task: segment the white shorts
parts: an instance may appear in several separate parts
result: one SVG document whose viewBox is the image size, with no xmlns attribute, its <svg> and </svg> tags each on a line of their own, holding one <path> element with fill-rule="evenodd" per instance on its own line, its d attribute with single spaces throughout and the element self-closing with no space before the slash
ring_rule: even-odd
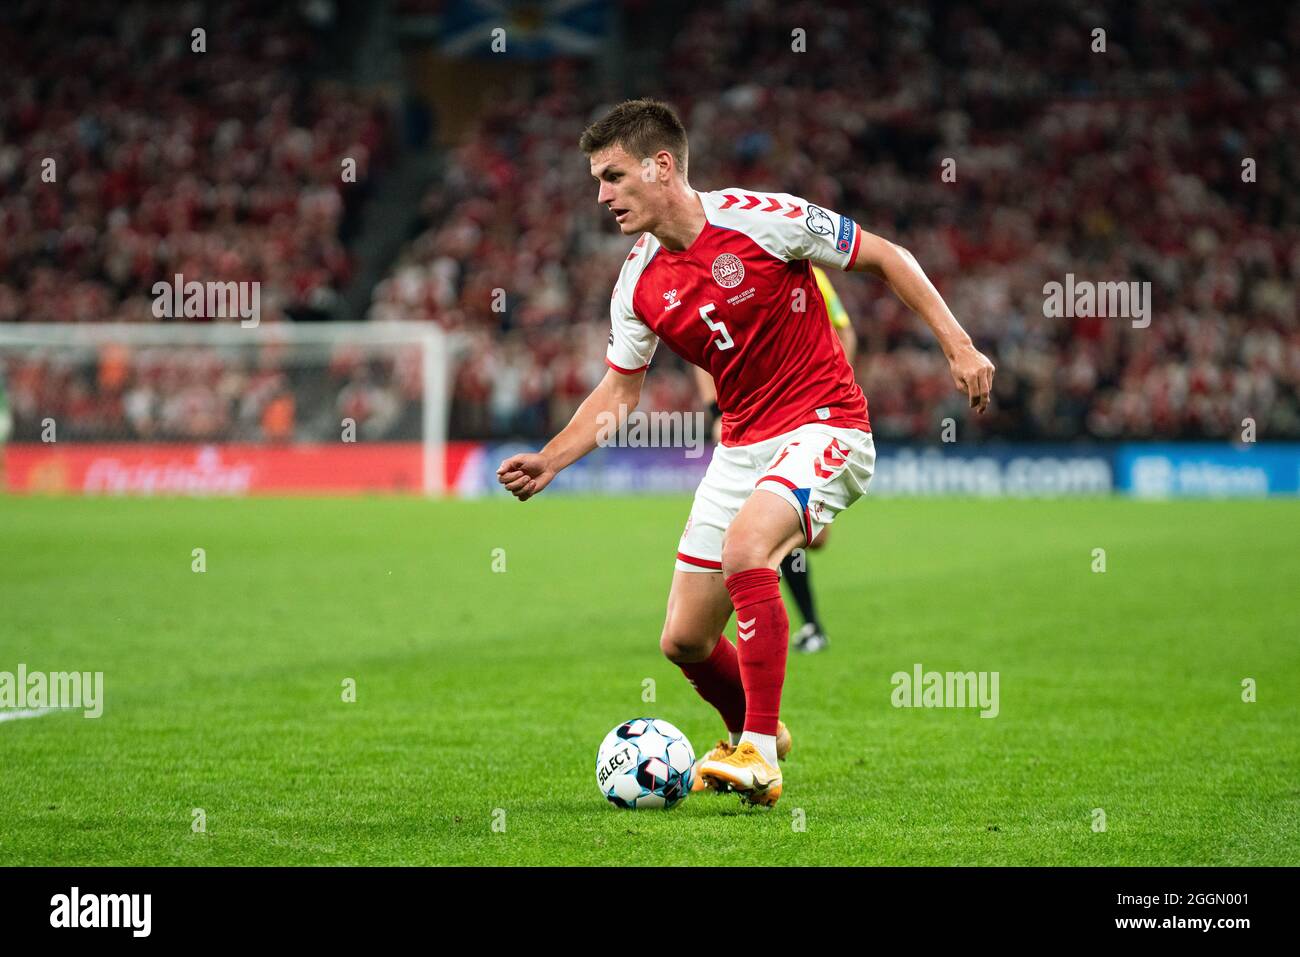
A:
<svg viewBox="0 0 1300 957">
<path fill-rule="evenodd" d="M 676 569 L 687 572 L 714 572 L 721 571 L 722 541 L 726 530 L 752 492 L 762 488 L 782 496 L 799 515 L 807 545 L 844 510 L 865 493 L 874 469 L 875 453 L 872 434 L 859 430 L 808 423 L 790 432 L 755 444 L 729 447 L 717 446 L 705 475 L 698 488 L 677 552 Z"/>
</svg>

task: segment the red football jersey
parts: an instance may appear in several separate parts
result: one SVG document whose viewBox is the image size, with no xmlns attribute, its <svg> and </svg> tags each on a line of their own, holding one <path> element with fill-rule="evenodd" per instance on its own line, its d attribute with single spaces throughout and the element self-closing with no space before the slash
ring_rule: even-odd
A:
<svg viewBox="0 0 1300 957">
<path fill-rule="evenodd" d="M 630 374 L 647 368 L 660 339 L 686 361 L 707 370 L 715 380 L 722 417 L 722 444 L 730 446 L 758 443 L 813 421 L 870 432 L 866 401 L 832 326 L 809 262 L 845 271 L 856 261 L 861 230 L 853 220 L 786 193 L 757 193 L 736 188 L 699 193 L 707 224 L 689 248 L 680 252 L 668 251 L 649 232 L 642 235 L 625 261 L 611 300 L 611 331 L 606 362 L 617 371 Z"/>
</svg>

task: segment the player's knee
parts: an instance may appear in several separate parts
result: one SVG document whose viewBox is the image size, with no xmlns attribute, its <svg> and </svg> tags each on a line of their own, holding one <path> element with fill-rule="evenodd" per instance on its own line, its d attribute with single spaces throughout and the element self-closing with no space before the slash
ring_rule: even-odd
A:
<svg viewBox="0 0 1300 957">
<path fill-rule="evenodd" d="M 724 540 L 721 559 L 724 578 L 741 571 L 772 566 L 770 546 L 758 535 L 741 531 L 733 533 L 730 529 Z"/>
<path fill-rule="evenodd" d="M 670 625 L 665 627 L 660 640 L 660 649 L 667 659 L 676 664 L 683 664 L 701 661 L 707 658 L 712 651 L 712 642 L 717 640 L 718 634 L 704 635 Z"/>
</svg>

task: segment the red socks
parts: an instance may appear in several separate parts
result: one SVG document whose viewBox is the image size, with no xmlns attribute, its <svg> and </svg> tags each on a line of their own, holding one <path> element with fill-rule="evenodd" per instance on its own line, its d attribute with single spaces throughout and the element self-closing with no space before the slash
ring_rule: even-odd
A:
<svg viewBox="0 0 1300 957">
<path fill-rule="evenodd" d="M 780 590 L 778 573 L 773 569 L 759 568 L 738 572 L 725 579 L 737 616 L 738 641 L 735 646 L 723 635 L 706 661 L 679 665 L 687 679 L 702 697 L 719 711 L 729 731 L 738 734 L 745 731 L 774 736 L 778 733 L 778 715 L 787 659 L 789 622 Z"/>
<path fill-rule="evenodd" d="M 687 679 L 702 697 L 719 711 L 728 730 L 738 734 L 743 731 L 746 714 L 746 699 L 736 647 L 723 635 L 719 639 L 711 656 L 704 661 L 679 665 Z"/>
<path fill-rule="evenodd" d="M 735 573 L 725 579 L 737 617 L 739 670 L 743 685 L 745 706 L 744 731 L 773 736 L 777 734 L 779 709 L 788 653 L 789 621 L 780 590 L 777 570 L 756 567 Z"/>
</svg>

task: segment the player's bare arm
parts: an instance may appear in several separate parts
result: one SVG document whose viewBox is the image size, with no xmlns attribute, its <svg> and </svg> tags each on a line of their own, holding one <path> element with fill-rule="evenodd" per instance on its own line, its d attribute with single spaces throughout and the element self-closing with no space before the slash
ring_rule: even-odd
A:
<svg viewBox="0 0 1300 957">
<path fill-rule="evenodd" d="M 852 267 L 853 271 L 868 272 L 886 281 L 900 300 L 923 319 L 935 334 L 948 361 L 956 388 L 968 395 L 972 407 L 983 413 L 989 403 L 994 367 L 990 360 L 975 348 L 970 337 L 957 321 L 915 258 L 908 250 L 862 229 L 859 253 Z"/>
<path fill-rule="evenodd" d="M 612 417 L 618 421 L 624 411 L 630 411 L 637 406 L 645 376 L 644 370 L 626 374 L 610 369 L 602 380 L 580 406 L 567 426 L 560 432 L 538 453 L 520 453 L 505 459 L 497 470 L 497 480 L 521 501 L 525 501 L 543 490 L 559 472 L 595 448 L 602 430 Z"/>
</svg>

